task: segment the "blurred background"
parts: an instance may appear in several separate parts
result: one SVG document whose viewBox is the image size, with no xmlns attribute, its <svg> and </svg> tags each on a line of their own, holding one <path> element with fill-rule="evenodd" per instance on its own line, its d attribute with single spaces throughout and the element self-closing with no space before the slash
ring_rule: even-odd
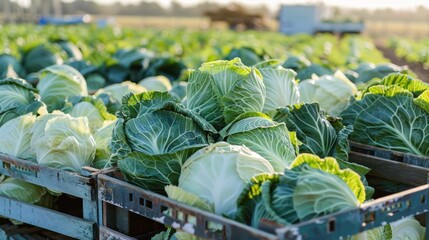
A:
<svg viewBox="0 0 429 240">
<path fill-rule="evenodd" d="M 204 0 L 157 0 L 153 1 L 127 0 L 118 1 L 114 0 L 1 0 L 0 9 L 1 13 L 0 22 L 5 23 L 18 23 L 29 22 L 42 24 L 51 23 L 75 23 L 80 21 L 87 22 L 94 22 L 100 25 L 112 25 L 124 27 L 152 27 L 161 28 L 182 27 L 203 29 L 208 27 L 231 28 L 236 30 L 249 29 L 280 31 L 289 23 L 282 21 L 282 10 L 285 6 L 296 5 L 314 6 L 313 14 L 308 14 L 307 20 L 313 17 L 318 21 L 326 23 L 364 23 L 360 32 L 371 37 L 380 38 L 396 35 L 414 38 L 420 38 L 429 34 L 429 1 L 419 0 L 398 1 L 371 1 L 367 0 L 353 1 L 328 0 L 318 1 L 282 1 L 278 0 L 272 1 L 255 0 L 251 1 L 237 0 L 208 1 Z M 301 16 L 305 15 L 305 10 L 288 9 L 297 13 Z M 307 13 L 313 11 L 307 9 Z"/>
</svg>

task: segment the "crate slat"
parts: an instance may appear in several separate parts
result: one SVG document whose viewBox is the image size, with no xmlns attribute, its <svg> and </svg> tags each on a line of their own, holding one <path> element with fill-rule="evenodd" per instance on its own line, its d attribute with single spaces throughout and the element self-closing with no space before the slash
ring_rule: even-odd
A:
<svg viewBox="0 0 429 240">
<path fill-rule="evenodd" d="M 0 197 L 0 215 L 9 218 L 27 223 L 39 227 L 64 234 L 64 235 L 79 239 L 94 239 L 96 226 L 94 222 L 89 221 L 49 209 L 32 204 L 22 202 L 5 197 Z"/>
<path fill-rule="evenodd" d="M 0 174 L 20 179 L 27 182 L 61 192 L 84 199 L 94 201 L 96 200 L 96 195 L 93 190 L 95 185 L 95 181 L 91 177 L 87 177 L 74 173 L 48 167 L 29 161 L 15 158 L 5 154 L 0 153 Z"/>
</svg>

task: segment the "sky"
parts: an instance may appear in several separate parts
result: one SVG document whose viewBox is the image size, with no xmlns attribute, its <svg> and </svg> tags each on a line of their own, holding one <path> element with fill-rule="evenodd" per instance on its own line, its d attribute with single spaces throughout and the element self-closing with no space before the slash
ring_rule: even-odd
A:
<svg viewBox="0 0 429 240">
<path fill-rule="evenodd" d="M 323 2 L 324 4 L 329 5 L 345 7 L 359 8 L 374 9 L 381 8 L 385 8 L 389 7 L 395 9 L 411 9 L 415 8 L 420 5 L 422 5 L 429 8 L 429 0 L 208 0 L 211 2 L 222 3 L 227 4 L 233 2 L 241 3 L 245 5 L 257 5 L 266 4 L 269 8 L 273 10 L 278 9 L 279 5 L 284 4 L 295 4 L 318 3 Z M 186 6 L 197 4 L 206 0 L 175 0 Z M 172 0 L 145 0 L 148 1 L 157 2 L 164 7 L 168 7 Z M 118 0 L 96 0 L 97 2 L 102 3 L 109 3 L 118 2 Z M 140 1 L 138 0 L 123 0 L 119 2 L 128 3 L 135 3 Z"/>
</svg>

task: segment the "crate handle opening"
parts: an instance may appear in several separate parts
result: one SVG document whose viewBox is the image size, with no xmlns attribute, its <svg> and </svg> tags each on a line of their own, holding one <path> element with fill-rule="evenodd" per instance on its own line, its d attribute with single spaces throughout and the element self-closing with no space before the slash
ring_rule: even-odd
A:
<svg viewBox="0 0 429 240">
<path fill-rule="evenodd" d="M 421 195 L 420 200 L 420 201 L 422 204 L 426 202 L 426 198 L 425 195 Z"/>
<path fill-rule="evenodd" d="M 335 219 L 330 219 L 328 222 L 328 233 L 334 232 L 335 230 L 336 223 Z"/>
<path fill-rule="evenodd" d="M 161 205 L 160 207 L 161 213 L 164 213 L 168 211 L 169 212 L 171 212 L 169 207 L 165 206 L 166 205 Z M 175 217 L 174 213 L 173 214 Z"/>
<path fill-rule="evenodd" d="M 205 230 L 209 232 L 216 232 L 220 230 L 218 229 L 222 229 L 223 232 L 225 232 L 225 225 L 223 225 L 223 224 L 212 221 L 206 220 L 205 223 Z"/>
<path fill-rule="evenodd" d="M 364 219 L 363 226 L 365 226 L 370 223 L 374 222 L 376 217 L 375 216 L 375 212 L 368 212 L 370 213 L 365 213 Z"/>
<path fill-rule="evenodd" d="M 6 162 L 3 162 L 3 168 L 10 170 L 11 168 L 11 164 Z"/>
<path fill-rule="evenodd" d="M 132 202 L 133 202 L 133 193 L 129 193 L 129 201 Z"/>
<path fill-rule="evenodd" d="M 145 199 L 143 198 L 139 198 L 139 204 L 140 206 L 144 206 L 145 204 L 144 205 Z"/>
<path fill-rule="evenodd" d="M 397 154 L 393 153 L 392 160 L 400 162 L 404 162 L 404 155 L 400 154 Z"/>
<path fill-rule="evenodd" d="M 152 201 L 146 199 L 145 202 L 145 206 L 148 208 L 153 209 Z"/>
</svg>

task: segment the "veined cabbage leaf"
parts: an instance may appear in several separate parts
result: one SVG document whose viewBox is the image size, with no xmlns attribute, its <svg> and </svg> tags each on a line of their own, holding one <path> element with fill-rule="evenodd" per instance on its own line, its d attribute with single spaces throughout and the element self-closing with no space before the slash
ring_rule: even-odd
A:
<svg viewBox="0 0 429 240">
<path fill-rule="evenodd" d="M 114 114 L 109 113 L 107 108 L 104 103 L 102 99 L 92 96 L 83 97 L 79 96 L 75 96 L 67 99 L 64 106 L 62 110 L 63 112 L 68 113 L 73 117 L 87 117 L 88 119 L 90 128 L 92 133 L 93 133 L 104 126 L 117 119 Z"/>
<path fill-rule="evenodd" d="M 96 150 L 96 143 L 90 131 L 87 117 L 79 117 L 75 118 L 60 112 L 54 112 L 54 113 L 43 115 L 37 118 L 32 129 L 33 135 L 30 143 L 32 150 L 36 153 L 37 161 L 40 164 L 52 167 L 80 173 L 83 166 L 90 166 L 93 162 Z"/>
<path fill-rule="evenodd" d="M 394 85 L 390 86 L 377 85 L 369 88 L 367 93 L 363 95 L 362 99 L 354 102 L 341 114 L 344 124 L 353 125 L 354 131 L 350 136 L 351 140 L 362 143 L 383 148 L 424 156 L 429 156 L 429 128 L 426 127 L 429 125 L 429 90 L 424 91 L 419 97 L 415 98 L 411 92 L 399 86 Z"/>
<path fill-rule="evenodd" d="M 289 225 L 321 216 L 347 209 L 355 208 L 359 206 L 360 202 L 356 195 L 356 192 L 362 201 L 363 187 L 358 174 L 349 169 L 340 170 L 338 164 L 335 159 L 321 160 L 316 156 L 304 155 L 303 157 L 298 156 L 295 164 L 293 163 L 294 168 L 290 169 L 286 169 L 283 175 L 275 174 L 264 174 L 255 176 L 243 191 L 238 200 L 238 209 L 236 217 L 237 220 L 255 227 L 259 227 L 259 221 L 263 218 L 274 221 L 283 225 Z"/>
<path fill-rule="evenodd" d="M 35 161 L 36 157 L 35 153 L 31 148 L 30 143 L 32 135 L 32 128 L 36 118 L 36 116 L 30 113 L 25 115 L 15 118 L 9 121 L 0 127 L 0 152 L 16 157 L 30 160 Z"/>
<path fill-rule="evenodd" d="M 237 208 L 237 199 L 247 183 L 249 183 L 253 176 L 264 173 L 272 174 L 274 171 L 269 162 L 256 153 L 244 146 L 231 145 L 225 142 L 218 142 L 201 149 L 192 155 L 185 163 L 182 168 L 178 186 L 174 191 L 167 191 L 169 197 L 188 204 L 191 200 L 201 208 L 205 210 L 210 210 L 216 214 L 220 215 L 233 216 Z M 182 194 L 185 195 L 184 199 L 179 198 Z M 179 194 L 181 189 L 184 193 Z"/>
<path fill-rule="evenodd" d="M 260 113 L 246 113 L 241 115 L 237 118 L 221 131 L 222 137 L 229 143 L 235 145 L 244 145 L 260 155 L 270 162 L 276 172 L 283 172 L 285 168 L 289 168 L 290 164 L 296 157 L 296 151 L 290 138 L 290 134 L 285 124 L 283 123 L 277 123 L 264 114 Z"/>
<path fill-rule="evenodd" d="M 37 114 L 40 108 L 45 106 L 41 100 L 35 89 L 29 83 L 22 79 L 16 78 L 8 78 L 0 80 L 0 126 L 1 126 L 11 119 L 18 117 L 27 113 Z"/>
<path fill-rule="evenodd" d="M 136 95 L 130 94 L 124 97 L 121 111 L 117 113 L 118 119 L 113 131 L 111 146 L 112 153 L 111 160 L 112 164 L 116 163 L 127 180 L 152 191 L 164 193 L 164 185 L 177 185 L 182 165 L 191 154 L 214 141 L 212 135 L 217 132 L 207 121 L 192 111 L 187 109 L 175 98 L 168 93 L 154 92 L 147 92 Z"/>
<path fill-rule="evenodd" d="M 261 112 L 263 108 L 266 95 L 265 87 L 260 72 L 255 68 L 249 68 L 242 63 L 238 57 L 230 61 L 222 60 L 204 63 L 198 70 L 191 71 L 188 82 L 187 95 L 187 107 L 200 115 L 213 125 L 216 129 L 220 130 L 241 114 L 248 112 Z"/>
<path fill-rule="evenodd" d="M 40 74 L 40 78 L 39 82 L 36 86 L 38 90 L 41 97 L 42 101 L 46 103 L 49 112 L 52 112 L 54 110 L 58 110 L 62 108 L 67 97 L 76 96 L 88 96 L 87 86 L 84 78 L 78 71 L 71 67 L 67 65 L 53 65 L 42 70 Z"/>
<path fill-rule="evenodd" d="M 295 80 L 296 74 L 293 70 L 287 69 L 280 66 L 276 67 L 270 67 L 258 68 L 263 78 L 266 90 L 266 96 L 264 106 L 262 111 L 271 117 L 273 117 L 276 112 L 277 108 L 298 103 L 300 96 L 297 83 Z"/>
</svg>

